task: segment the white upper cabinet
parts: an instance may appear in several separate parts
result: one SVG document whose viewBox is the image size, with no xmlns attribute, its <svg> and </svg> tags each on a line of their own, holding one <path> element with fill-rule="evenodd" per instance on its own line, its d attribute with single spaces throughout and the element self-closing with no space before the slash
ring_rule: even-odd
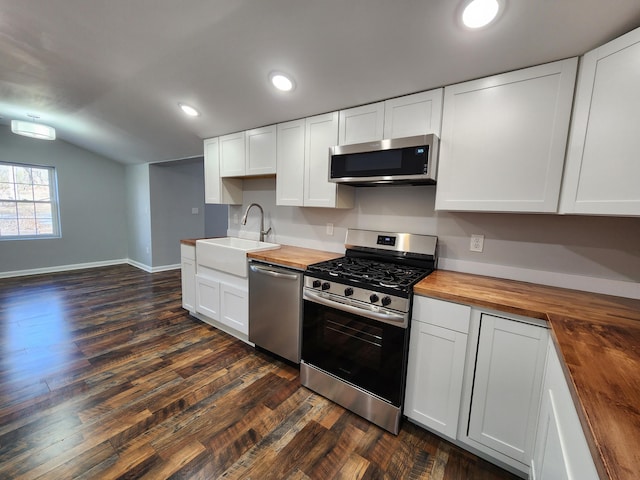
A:
<svg viewBox="0 0 640 480">
<path fill-rule="evenodd" d="M 443 88 L 391 99 L 384 102 L 384 127 L 383 138 L 398 138 L 428 134 L 436 134 L 439 138 L 441 134 L 442 104 L 443 100 Z"/>
<path fill-rule="evenodd" d="M 444 89 L 444 104 L 436 196 L 436 210 L 511 212 L 557 212 L 576 73 L 577 57 L 560 61 L 450 86 Z"/>
<path fill-rule="evenodd" d="M 245 172 L 245 131 L 219 137 L 220 145 L 220 177 L 244 176 Z"/>
<path fill-rule="evenodd" d="M 245 176 L 260 175 L 268 175 L 276 173 L 276 125 L 262 127 L 246 131 L 246 153 Z"/>
<path fill-rule="evenodd" d="M 272 125 L 246 131 L 234 133 L 220 137 L 220 177 L 237 177 L 276 174 L 276 126 Z"/>
<path fill-rule="evenodd" d="M 301 119 L 277 125 L 277 162 L 276 185 L 276 205 L 303 206 L 304 202 L 305 147 L 305 119 Z"/>
<path fill-rule="evenodd" d="M 336 208 L 353 208 L 355 196 L 353 187 L 341 185 L 328 181 L 329 169 L 329 147 L 337 145 L 338 135 L 338 112 L 334 112 L 305 119 L 305 163 L 304 186 L 304 206 Z"/>
<path fill-rule="evenodd" d="M 242 180 L 235 178 L 220 178 L 220 142 L 218 137 L 204 140 L 204 169 L 205 203 L 212 204 L 243 204 Z"/>
<path fill-rule="evenodd" d="M 372 141 L 383 140 L 383 135 L 384 115 L 385 101 L 367 105 L 339 111 L 339 135 L 338 144 L 343 145 L 354 144 Z"/>
<path fill-rule="evenodd" d="M 560 213 L 601 214 L 639 216 L 640 212 L 640 133 L 640 27 L 586 54 L 581 64 L 560 207 Z"/>
</svg>

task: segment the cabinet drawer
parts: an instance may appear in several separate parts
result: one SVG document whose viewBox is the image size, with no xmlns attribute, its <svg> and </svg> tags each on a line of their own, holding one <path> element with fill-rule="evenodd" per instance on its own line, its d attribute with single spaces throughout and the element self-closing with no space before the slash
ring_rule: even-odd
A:
<svg viewBox="0 0 640 480">
<path fill-rule="evenodd" d="M 413 319 L 466 334 L 469 332 L 469 327 L 471 308 L 468 306 L 421 296 L 415 296 L 413 307 Z"/>
</svg>

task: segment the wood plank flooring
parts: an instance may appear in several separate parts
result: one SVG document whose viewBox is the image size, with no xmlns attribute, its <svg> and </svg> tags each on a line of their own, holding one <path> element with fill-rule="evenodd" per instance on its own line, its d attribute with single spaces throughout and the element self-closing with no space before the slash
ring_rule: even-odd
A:
<svg viewBox="0 0 640 480">
<path fill-rule="evenodd" d="M 150 274 L 127 265 L 0 280 L 0 479 L 319 479 L 512 479 L 516 477 L 405 421 L 398 437 L 388 433 L 299 385 L 298 369 L 281 362 L 192 317 L 181 308 L 180 271 Z"/>
</svg>

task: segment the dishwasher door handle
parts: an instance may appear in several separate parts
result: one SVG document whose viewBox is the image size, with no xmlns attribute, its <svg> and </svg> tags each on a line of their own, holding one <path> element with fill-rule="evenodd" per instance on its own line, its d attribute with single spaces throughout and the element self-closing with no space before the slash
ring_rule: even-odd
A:
<svg viewBox="0 0 640 480">
<path fill-rule="evenodd" d="M 250 269 L 254 272 L 263 274 L 277 278 L 293 280 L 297 280 L 299 278 L 299 274 L 284 273 L 267 267 L 256 265 L 250 265 Z"/>
</svg>

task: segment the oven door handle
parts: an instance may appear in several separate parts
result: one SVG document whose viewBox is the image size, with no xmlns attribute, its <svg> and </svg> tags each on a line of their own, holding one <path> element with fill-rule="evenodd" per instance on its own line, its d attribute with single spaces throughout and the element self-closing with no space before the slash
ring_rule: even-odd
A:
<svg viewBox="0 0 640 480">
<path fill-rule="evenodd" d="M 303 290 L 303 299 L 317 303 L 343 311 L 386 323 L 406 328 L 408 323 L 407 316 L 387 311 L 381 312 L 374 306 L 367 308 L 367 306 L 358 307 L 333 300 L 312 291 Z"/>
</svg>

